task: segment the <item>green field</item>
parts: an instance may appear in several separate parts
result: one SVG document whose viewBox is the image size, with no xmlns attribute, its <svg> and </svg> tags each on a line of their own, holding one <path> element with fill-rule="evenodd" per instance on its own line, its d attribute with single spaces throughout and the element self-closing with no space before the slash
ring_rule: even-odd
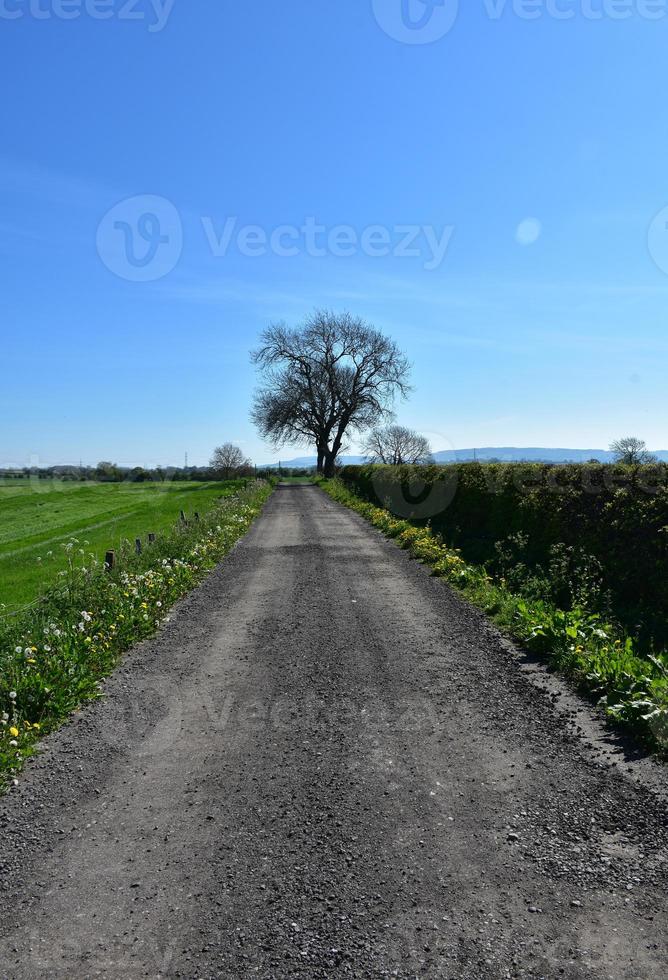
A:
<svg viewBox="0 0 668 980">
<path fill-rule="evenodd" d="M 57 581 L 58 571 L 64 567 L 63 545 L 72 537 L 78 538 L 81 547 L 103 559 L 106 550 L 117 548 L 123 539 L 133 540 L 152 532 L 159 533 L 174 524 L 182 509 L 188 515 L 205 512 L 218 497 L 232 493 L 239 481 L 203 483 L 176 482 L 170 483 L 82 483 L 53 480 L 36 481 L 0 479 L 0 613 L 12 610 L 32 600 L 47 586 Z"/>
</svg>

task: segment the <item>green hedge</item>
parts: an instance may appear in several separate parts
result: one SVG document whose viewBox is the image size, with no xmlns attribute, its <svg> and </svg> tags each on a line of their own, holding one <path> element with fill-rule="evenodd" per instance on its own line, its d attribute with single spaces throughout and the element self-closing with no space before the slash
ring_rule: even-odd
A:
<svg viewBox="0 0 668 980">
<path fill-rule="evenodd" d="M 465 560 L 484 565 L 493 573 L 539 593 L 551 588 L 550 598 L 565 607 L 582 604 L 615 618 L 649 649 L 653 643 L 664 647 L 668 639 L 668 466 L 661 464 L 633 468 L 619 465 L 467 464 L 428 467 L 348 466 L 339 474 L 345 485 L 370 502 L 380 504 L 399 517 L 421 525 L 429 524 L 449 546 L 460 549 Z"/>
</svg>

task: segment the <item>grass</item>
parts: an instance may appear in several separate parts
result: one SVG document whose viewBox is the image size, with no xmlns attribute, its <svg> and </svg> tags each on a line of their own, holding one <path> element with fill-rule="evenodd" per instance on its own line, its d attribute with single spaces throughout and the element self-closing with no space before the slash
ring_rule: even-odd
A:
<svg viewBox="0 0 668 980">
<path fill-rule="evenodd" d="M 313 485 L 316 481 L 315 477 L 305 476 L 282 476 L 278 478 L 281 483 L 299 485 Z"/>
<path fill-rule="evenodd" d="M 198 584 L 250 527 L 273 488 L 260 480 L 214 504 L 198 522 L 175 525 L 138 556 L 130 549 L 122 549 L 116 568 L 110 572 L 75 540 L 67 542 L 58 586 L 46 591 L 39 603 L 13 617 L 0 620 L 0 787 L 15 781 L 24 761 L 34 750 L 41 736 L 59 726 L 80 704 L 100 696 L 100 681 L 112 671 L 124 651 L 159 628 L 172 604 Z"/>
<path fill-rule="evenodd" d="M 172 527 L 182 510 L 189 514 L 206 512 L 221 495 L 230 495 L 241 485 L 238 481 L 203 483 L 83 483 L 54 480 L 16 480 L 0 480 L 0 611 L 11 611 L 31 601 L 45 588 L 55 581 L 66 563 L 62 545 L 73 536 L 88 542 L 85 549 L 102 559 L 108 549 L 117 550 L 124 539 L 132 541 L 151 532 L 161 533 Z"/>
<path fill-rule="evenodd" d="M 625 635 L 619 627 L 580 607 L 564 610 L 547 601 L 528 598 L 510 590 L 505 580 L 492 578 L 484 567 L 465 562 L 459 551 L 448 547 L 429 527 L 417 527 L 409 521 L 397 519 L 388 511 L 365 501 L 336 480 L 320 481 L 320 486 L 334 499 L 354 510 L 460 591 L 466 599 L 484 611 L 506 633 L 543 657 L 555 668 L 570 678 L 605 710 L 610 721 L 631 731 L 646 745 L 664 756 L 668 755 L 668 653 L 641 656 L 632 637 Z"/>
</svg>

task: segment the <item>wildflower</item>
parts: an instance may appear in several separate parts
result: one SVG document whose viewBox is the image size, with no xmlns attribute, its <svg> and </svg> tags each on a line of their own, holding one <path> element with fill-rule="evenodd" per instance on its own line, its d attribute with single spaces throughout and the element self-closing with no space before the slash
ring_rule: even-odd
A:
<svg viewBox="0 0 668 980">
<path fill-rule="evenodd" d="M 10 700 L 15 701 L 17 697 L 17 695 L 16 691 L 11 691 L 10 690 L 9 695 Z"/>
<path fill-rule="evenodd" d="M 18 746 L 18 742 L 14 739 L 12 739 L 11 741 L 10 739 L 9 745 L 13 747 L 17 747 Z"/>
<path fill-rule="evenodd" d="M 15 651 L 17 654 L 21 654 L 23 652 L 23 648 L 21 646 L 17 646 L 16 648 L 15 646 Z"/>
<path fill-rule="evenodd" d="M 12 736 L 17 737 L 19 736 L 19 729 L 14 726 L 13 726 L 9 728 L 9 731 Z"/>
</svg>

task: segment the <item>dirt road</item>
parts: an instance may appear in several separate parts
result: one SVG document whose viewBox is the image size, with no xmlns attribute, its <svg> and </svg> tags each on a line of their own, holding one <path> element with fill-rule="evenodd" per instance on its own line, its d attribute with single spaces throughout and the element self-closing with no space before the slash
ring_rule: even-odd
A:
<svg viewBox="0 0 668 980">
<path fill-rule="evenodd" d="M 668 832 L 654 765 L 627 765 L 619 751 L 610 749 L 587 710 L 575 716 L 587 735 L 566 727 L 577 702 L 514 653 L 483 620 L 417 563 L 315 487 L 279 488 L 254 528 L 204 586 L 179 606 L 159 636 L 135 649 L 106 686 L 107 697 L 48 740 L 48 748 L 0 805 L 0 975 L 11 978 L 148 977 L 221 978 L 239 977 L 654 978 L 667 976 L 665 879 Z"/>
</svg>

